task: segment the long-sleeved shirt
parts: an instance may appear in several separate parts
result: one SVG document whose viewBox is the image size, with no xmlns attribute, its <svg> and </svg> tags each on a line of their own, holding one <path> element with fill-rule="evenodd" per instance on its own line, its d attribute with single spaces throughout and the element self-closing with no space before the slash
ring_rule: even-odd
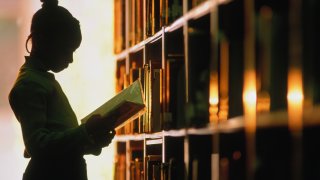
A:
<svg viewBox="0 0 320 180">
<path fill-rule="evenodd" d="M 20 122 L 24 141 L 27 153 L 30 155 L 31 159 L 25 172 L 25 176 L 34 176 L 38 178 L 40 174 L 43 174 L 43 178 L 62 179 L 68 178 L 77 179 L 86 179 L 86 165 L 82 155 L 90 153 L 98 155 L 101 151 L 101 148 L 95 145 L 88 134 L 84 125 L 79 125 L 75 114 L 67 98 L 53 74 L 42 69 L 40 61 L 27 57 L 25 63 L 21 68 L 16 81 L 9 95 L 9 101 L 17 119 Z"/>
</svg>

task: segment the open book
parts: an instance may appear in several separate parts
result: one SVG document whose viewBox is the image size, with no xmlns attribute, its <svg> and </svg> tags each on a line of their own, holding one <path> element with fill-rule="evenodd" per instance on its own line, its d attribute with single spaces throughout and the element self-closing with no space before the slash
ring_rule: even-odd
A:
<svg viewBox="0 0 320 180">
<path fill-rule="evenodd" d="M 81 120 L 81 123 L 85 123 L 92 115 L 98 114 L 102 116 L 102 117 L 106 117 L 106 120 L 111 120 L 110 125 L 117 129 L 121 127 L 126 123 L 131 121 L 137 118 L 143 114 L 146 110 L 145 102 L 144 101 L 141 83 L 139 79 L 138 79 L 129 86 L 120 92 L 115 96 L 105 103 L 92 112 Z"/>
</svg>

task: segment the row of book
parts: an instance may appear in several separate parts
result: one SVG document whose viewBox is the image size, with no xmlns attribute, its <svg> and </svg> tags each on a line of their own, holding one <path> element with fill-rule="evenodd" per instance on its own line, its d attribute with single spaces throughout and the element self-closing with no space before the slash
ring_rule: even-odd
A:
<svg viewBox="0 0 320 180">
<path fill-rule="evenodd" d="M 143 89 L 145 102 L 147 110 L 144 115 L 129 123 L 128 123 L 122 128 L 118 130 L 118 134 L 124 134 L 145 133 L 158 132 L 162 130 L 185 128 L 186 124 L 184 117 L 185 101 L 185 68 L 183 58 L 172 58 L 167 61 L 165 69 L 161 68 L 161 61 L 151 61 L 142 67 L 135 67 L 130 69 L 130 73 L 126 75 L 123 70 L 123 64 L 119 64 L 118 70 L 119 75 L 117 78 L 117 92 L 119 92 L 129 84 L 133 83 L 136 79 L 140 79 Z"/>
<path fill-rule="evenodd" d="M 140 42 L 147 37 L 151 36 L 160 30 L 162 26 L 167 26 L 173 22 L 177 19 L 182 16 L 183 12 L 182 0 L 120 0 L 114 0 L 114 19 L 115 23 L 114 30 L 114 35 L 115 41 L 114 51 L 116 54 L 119 53 L 125 49 L 134 45 Z M 195 0 L 193 0 L 192 4 L 197 4 Z M 146 9 L 144 9 L 144 4 L 145 2 Z"/>
<path fill-rule="evenodd" d="M 187 34 L 183 33 L 183 37 L 188 36 L 188 41 L 180 43 L 172 40 L 170 47 L 165 44 L 158 54 L 162 51 L 173 53 L 178 44 L 184 44 L 183 47 L 188 57 L 178 57 L 165 54 L 165 64 L 159 67 L 159 60 L 155 61 L 149 58 L 145 59 L 146 65 L 140 64 L 135 67 L 130 64 L 127 73 L 125 62 L 117 67 L 118 90 L 122 89 L 136 78 L 140 78 L 143 83 L 146 103 L 149 111 L 134 125 L 128 126 L 126 133 L 156 132 L 165 129 L 183 128 L 190 124 L 197 126 L 207 124 L 212 113 L 224 120 L 243 115 L 243 96 L 245 85 L 244 75 L 247 63 L 243 53 L 250 51 L 254 55 L 252 63 L 254 67 L 257 98 L 256 107 L 258 113 L 264 113 L 287 110 L 288 77 L 288 73 L 291 68 L 292 58 L 295 52 L 291 49 L 302 47 L 299 57 L 301 61 L 297 68 L 302 71 L 304 104 L 307 108 L 320 103 L 319 73 L 317 69 L 319 62 L 316 47 L 319 38 L 316 34 L 315 26 L 317 22 L 315 16 L 318 12 L 311 2 L 303 1 L 301 16 L 304 25 L 296 36 L 288 35 L 292 28 L 289 23 L 288 1 L 274 2 L 256 1 L 253 15 L 255 20 L 254 44 L 253 49 L 249 50 L 244 45 L 245 37 L 251 34 L 244 33 L 244 16 L 243 1 L 232 1 L 232 2 L 220 5 L 217 12 L 218 20 L 217 39 L 212 39 L 212 21 L 210 13 L 195 20 L 190 20 Z M 303 40 L 300 44 L 288 43 L 298 38 Z M 212 92 L 211 86 L 216 87 L 216 92 Z M 137 70 L 139 75 L 133 75 Z M 208 111 L 213 108 L 213 113 Z M 129 59 L 130 62 L 136 59 Z M 142 57 L 139 61 L 143 62 Z M 192 4 L 191 0 L 187 2 Z"/>
<path fill-rule="evenodd" d="M 247 172 L 249 167 L 247 160 L 254 157 L 256 166 L 252 172 L 257 180 L 268 179 L 293 179 L 297 175 L 302 175 L 300 179 L 319 179 L 320 175 L 319 171 L 320 163 L 318 160 L 320 156 L 319 154 L 320 144 L 317 140 L 320 130 L 319 122 L 317 126 L 304 127 L 303 137 L 291 136 L 288 128 L 284 126 L 261 128 L 257 129 L 255 144 L 247 140 L 244 129 L 234 129 L 227 132 L 223 132 L 219 134 L 219 144 L 218 151 L 214 153 L 213 143 L 215 143 L 212 135 L 190 135 L 187 140 L 179 137 L 169 137 L 171 142 L 166 141 L 164 152 L 160 155 L 149 149 L 150 145 L 144 149 L 140 149 L 139 155 L 128 148 L 126 152 L 116 154 L 116 180 L 122 180 L 126 177 L 132 180 L 167 180 L 196 179 L 207 180 L 215 178 L 226 180 L 243 180 L 248 179 Z M 255 153 L 249 153 L 247 145 L 256 147 Z M 132 160 L 128 161 L 128 155 Z M 296 159 L 302 161 L 297 163 Z M 292 167 L 294 164 L 298 169 Z M 142 142 L 139 147 L 143 147 Z M 184 146 L 187 142 L 188 146 Z"/>
<path fill-rule="evenodd" d="M 114 158 L 115 162 L 114 160 L 114 179 L 119 180 L 126 180 L 126 155 L 124 154 L 116 154 Z"/>
<path fill-rule="evenodd" d="M 115 164 L 114 179 L 121 180 L 127 180 L 125 179 L 134 180 L 174 180 L 183 178 L 183 162 L 177 163 L 174 159 L 170 159 L 168 163 L 163 163 L 161 160 L 161 155 L 146 155 L 144 163 L 142 158 L 136 158 L 130 161 L 129 165 L 127 166 L 125 154 L 117 154 Z M 129 178 L 126 177 L 127 171 L 127 167 L 129 172 Z"/>
<path fill-rule="evenodd" d="M 145 161 L 146 165 L 145 164 L 146 172 L 145 179 L 148 180 L 170 180 L 183 179 L 184 175 L 183 168 L 184 170 L 184 163 L 182 162 L 178 163 L 174 158 L 172 158 L 167 162 L 165 163 L 161 162 L 161 156 L 159 155 L 148 155 L 145 157 Z"/>
</svg>

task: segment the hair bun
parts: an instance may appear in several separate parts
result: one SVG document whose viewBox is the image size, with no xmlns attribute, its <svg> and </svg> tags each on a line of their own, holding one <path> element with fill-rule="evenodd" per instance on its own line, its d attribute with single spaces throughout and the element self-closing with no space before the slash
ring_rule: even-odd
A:
<svg viewBox="0 0 320 180">
<path fill-rule="evenodd" d="M 54 7 L 58 6 L 58 0 L 39 0 L 43 3 L 42 7 Z"/>
</svg>

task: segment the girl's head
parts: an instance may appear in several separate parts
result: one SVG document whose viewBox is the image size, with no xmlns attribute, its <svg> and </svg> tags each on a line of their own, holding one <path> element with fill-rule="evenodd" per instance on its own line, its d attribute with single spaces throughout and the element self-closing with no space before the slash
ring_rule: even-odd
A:
<svg viewBox="0 0 320 180">
<path fill-rule="evenodd" d="M 42 8 L 33 15 L 31 27 L 31 33 L 28 38 L 27 43 L 31 38 L 32 44 L 32 48 L 30 54 L 32 56 L 41 59 L 48 69 L 57 72 L 62 70 L 67 67 L 69 63 L 73 62 L 73 53 L 80 45 L 82 39 L 79 21 L 75 18 L 72 15 L 68 10 L 58 5 L 58 0 L 41 0 L 43 3 Z"/>
</svg>

